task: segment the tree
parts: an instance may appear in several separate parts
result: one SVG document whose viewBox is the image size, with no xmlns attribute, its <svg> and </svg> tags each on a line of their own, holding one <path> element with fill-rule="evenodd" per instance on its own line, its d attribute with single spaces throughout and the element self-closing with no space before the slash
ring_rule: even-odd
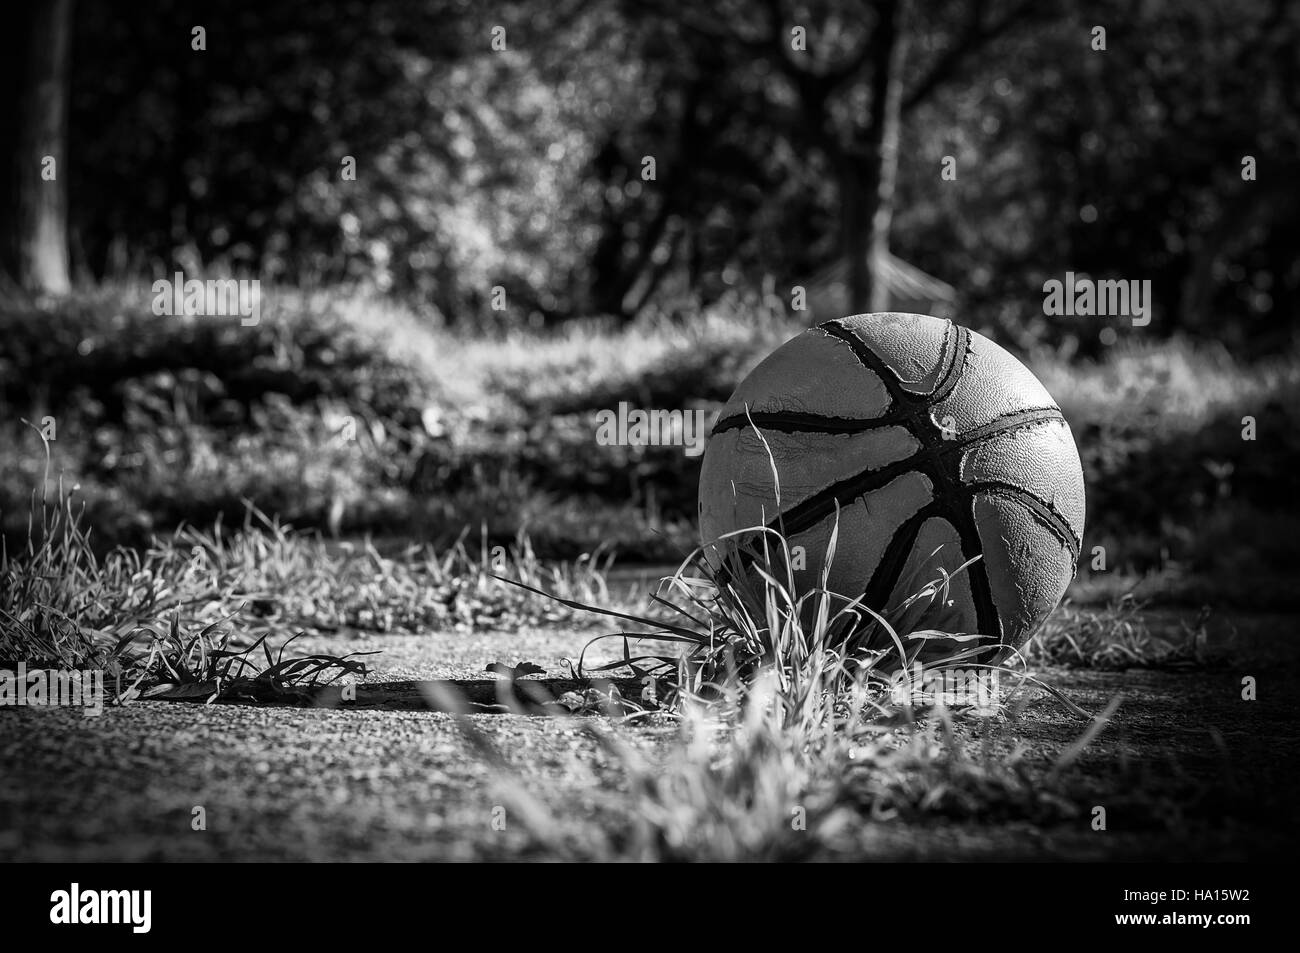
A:
<svg viewBox="0 0 1300 953">
<path fill-rule="evenodd" d="M 909 114 L 969 72 L 981 52 L 1016 27 L 1029 24 L 1038 13 L 1031 1 L 974 0 L 968 4 L 946 5 L 928 19 L 908 0 L 827 0 L 802 7 L 789 7 L 781 0 L 726 0 L 681 10 L 675 4 L 650 8 L 657 23 L 672 22 L 686 39 L 678 48 L 723 56 L 733 70 L 749 71 L 750 79 L 737 80 L 762 97 L 761 106 L 745 111 L 748 122 L 789 143 L 803 162 L 818 157 L 834 180 L 838 221 L 837 253 L 846 261 L 851 307 L 883 309 L 885 288 L 876 276 L 887 257 L 903 124 Z M 628 7 L 628 17 L 646 16 L 645 7 Z M 922 37 L 926 48 L 913 52 Z"/>
<path fill-rule="evenodd" d="M 62 295 L 70 290 L 67 225 L 66 161 L 68 88 L 72 21 L 72 0 L 50 0 L 23 6 L 17 14 L 18 23 L 10 34 L 9 77 L 18 94 L 11 99 L 5 119 L 18 132 L 5 160 L 8 186 L 4 199 L 3 267 L 27 292 Z"/>
<path fill-rule="evenodd" d="M 920 155 L 902 168 L 895 234 L 912 262 L 961 281 L 964 319 L 1021 348 L 1052 341 L 1092 356 L 1105 350 L 1095 323 L 1045 318 L 1039 291 L 1045 279 L 1071 271 L 1099 278 L 1150 279 L 1155 318 L 1143 336 L 1185 332 L 1214 338 L 1239 356 L 1265 354 L 1287 347 L 1296 335 L 1300 282 L 1295 253 L 1300 196 L 1293 184 L 1300 171 L 1300 124 L 1292 104 L 1300 100 L 1300 10 L 1282 0 L 1215 0 L 1189 5 L 1170 0 L 1107 0 L 1084 7 L 1059 7 L 1048 24 L 1010 34 L 966 71 L 966 81 L 950 86 L 907 119 Z M 936 189 L 932 172 L 946 152 L 961 157 L 961 183 Z M 1103 23 L 1109 35 L 1108 50 L 1094 49 L 1092 30 Z M 1248 156 L 1258 176 L 1247 180 L 1243 161 Z"/>
</svg>

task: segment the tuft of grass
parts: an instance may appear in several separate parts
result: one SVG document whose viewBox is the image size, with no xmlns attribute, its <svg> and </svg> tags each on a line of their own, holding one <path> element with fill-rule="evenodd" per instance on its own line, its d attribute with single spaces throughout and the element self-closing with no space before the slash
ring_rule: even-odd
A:
<svg viewBox="0 0 1300 953">
<path fill-rule="evenodd" d="M 611 558 L 598 553 L 561 566 L 541 562 L 524 535 L 509 549 L 488 548 L 485 534 L 477 553 L 467 543 L 468 531 L 447 551 L 412 546 L 393 556 L 382 555 L 371 543 L 338 545 L 296 533 L 249 506 L 243 529 L 229 534 L 219 521 L 207 531 L 185 526 L 143 551 L 119 547 L 101 556 L 93 545 L 74 491 L 59 483 L 54 501 L 34 494 L 27 545 L 21 553 L 0 549 L 0 662 L 103 669 L 129 684 L 124 697 L 194 697 L 220 685 L 220 697 L 284 698 L 343 674 L 365 674 L 349 656 L 316 655 L 286 660 L 283 643 L 272 662 L 270 641 L 281 642 L 286 634 L 355 630 L 416 633 L 572 622 L 574 613 L 493 580 L 493 570 L 510 571 L 531 583 L 586 600 L 608 598 L 605 577 Z M 266 652 L 266 667 L 255 668 L 249 653 L 260 644 Z"/>
<path fill-rule="evenodd" d="M 34 500 L 26 550 L 20 553 L 0 552 L 0 660 L 10 662 L 20 660 L 37 661 L 69 668 L 105 665 L 117 641 L 141 624 L 182 606 L 185 600 L 157 572 L 147 568 L 134 553 L 124 552 L 106 561 L 96 558 L 71 492 L 59 485 L 57 504 Z"/>
<path fill-rule="evenodd" d="M 618 777 L 608 807 L 619 821 L 576 839 L 537 796 L 511 779 L 503 757 L 470 722 L 460 722 L 480 751 L 498 768 L 500 788 L 539 846 L 553 857 L 645 860 L 792 860 L 833 854 L 854 840 L 844 835 L 869 820 L 937 813 L 953 816 L 1003 815 L 1034 820 L 1078 814 L 1059 777 L 1109 719 L 1113 708 L 1094 719 L 1012 662 L 985 661 L 989 648 L 973 635 L 922 628 L 924 621 L 942 617 L 952 577 L 944 572 L 883 613 L 826 588 L 839 530 L 833 528 L 819 585 L 800 590 L 795 584 L 788 542 L 779 530 L 753 526 L 693 552 L 654 596 L 659 616 L 637 615 L 560 598 L 559 602 L 637 625 L 602 637 L 623 639 L 624 658 L 591 671 L 625 670 L 645 679 L 663 679 L 669 687 L 663 709 L 678 725 L 664 752 L 647 752 L 619 730 L 588 726 Z M 956 737 L 952 721 L 974 708 L 914 705 L 910 690 L 899 696 L 888 691 L 900 672 L 909 688 L 913 666 L 922 662 L 930 673 L 967 668 L 1013 675 L 1016 684 L 993 710 L 978 709 L 985 720 L 1004 719 L 1013 694 L 1026 683 L 1045 688 L 1090 725 L 1047 779 L 1034 774 L 1021 751 L 1008 758 L 987 745 L 974 757 Z M 632 645 L 639 639 L 679 645 L 680 654 L 634 654 Z M 642 710 L 615 724 L 665 716 Z"/>
<path fill-rule="evenodd" d="M 878 715 L 891 709 L 882 701 L 901 675 L 911 699 L 912 674 L 920 664 L 931 675 L 970 670 L 1007 673 L 1021 683 L 1029 679 L 1017 654 L 992 644 L 977 633 L 943 631 L 929 626 L 952 617 L 949 600 L 952 579 L 975 560 L 969 560 L 952 573 L 944 570 L 893 606 L 878 611 L 865 604 L 865 595 L 851 598 L 830 590 L 827 583 L 838 540 L 838 519 L 829 540 L 819 585 L 800 587 L 795 580 L 790 543 L 777 528 L 758 526 L 735 531 L 692 552 L 651 596 L 657 615 L 639 615 L 554 595 L 524 581 L 498 576 L 501 580 L 575 610 L 611 617 L 636 626 L 595 637 L 587 647 L 610 637 L 623 643 L 623 658 L 590 669 L 584 665 L 586 648 L 578 658 L 576 677 L 620 671 L 641 679 L 666 681 L 668 709 L 684 700 L 713 698 L 739 691 L 761 673 L 770 674 L 777 682 L 775 700 L 783 721 L 800 725 L 825 722 L 837 700 L 853 695 L 867 700 Z M 648 642 L 680 645 L 678 654 L 633 654 L 633 645 Z"/>
<path fill-rule="evenodd" d="M 118 687 L 114 701 L 124 703 L 140 698 L 214 701 L 219 698 L 270 700 L 305 700 L 313 689 L 345 674 L 366 675 L 366 667 L 350 657 L 320 655 L 284 659 L 285 642 L 274 662 L 264 636 L 240 652 L 229 648 L 233 628 L 225 618 L 182 626 L 182 611 L 200 605 L 200 616 L 221 602 L 220 580 L 204 585 L 192 573 L 197 546 L 179 570 L 172 557 L 177 547 L 157 547 L 143 559 L 131 550 L 118 550 L 106 560 L 97 558 L 72 496 L 60 486 L 56 503 L 35 505 L 26 553 L 0 553 L 0 660 L 71 669 L 100 668 L 114 676 Z M 267 666 L 259 669 L 248 656 L 260 644 L 265 650 Z"/>
<path fill-rule="evenodd" d="M 775 715 L 781 708 L 778 683 L 769 669 L 748 685 L 743 698 L 684 703 L 671 726 L 656 724 L 633 735 L 616 724 L 604 729 L 587 720 L 583 727 L 596 741 L 601 757 L 592 780 L 598 791 L 584 823 L 575 827 L 570 810 L 555 810 L 534 788 L 521 782 L 497 747 L 469 719 L 461 718 L 462 728 L 494 772 L 494 794 L 523 825 L 537 854 L 550 858 L 585 861 L 688 862 L 791 861 L 861 857 L 871 849 L 871 835 L 880 828 L 936 818 L 990 822 L 1069 823 L 1083 814 L 1076 784 L 1065 770 L 1108 721 L 1113 707 L 1096 719 L 1054 763 L 1043 763 L 1007 740 L 1006 724 L 987 725 L 975 745 L 957 713 L 939 708 L 927 719 L 893 724 L 876 716 L 854 719 L 850 699 L 840 720 L 822 727 L 788 724 Z"/>
<path fill-rule="evenodd" d="M 375 652 L 352 653 L 342 656 L 315 654 L 285 658 L 285 650 L 298 636 L 285 641 L 274 658 L 264 636 L 243 650 L 229 650 L 231 627 L 226 623 L 212 623 L 187 636 L 182 634 L 178 615 L 172 614 L 169 624 L 151 623 L 141 626 L 121 641 L 110 656 L 119 687 L 114 701 L 123 705 L 137 699 L 200 701 L 234 700 L 310 704 L 316 700 L 317 689 L 346 676 L 366 677 L 368 668 L 356 658 Z M 263 649 L 266 664 L 262 668 L 250 657 L 259 646 Z M 141 648 L 140 635 L 149 635 L 147 647 Z M 120 688 L 123 680 L 129 683 L 125 689 Z"/>
<path fill-rule="evenodd" d="M 1186 667 L 1212 664 L 1226 652 L 1226 645 L 1211 651 L 1206 623 L 1210 614 L 1206 608 L 1192 621 L 1180 620 L 1174 630 L 1161 634 L 1152 630 L 1143 602 L 1130 594 L 1125 594 L 1099 610 L 1064 605 L 1046 621 L 1042 629 L 1025 648 L 1025 657 L 1032 663 L 1110 670 L 1138 667 Z"/>
</svg>

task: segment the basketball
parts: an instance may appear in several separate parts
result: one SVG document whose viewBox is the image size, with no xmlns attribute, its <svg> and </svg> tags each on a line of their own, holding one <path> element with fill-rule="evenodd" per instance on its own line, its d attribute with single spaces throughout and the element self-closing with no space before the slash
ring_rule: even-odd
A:
<svg viewBox="0 0 1300 953">
<path fill-rule="evenodd" d="M 1057 605 L 1074 573 L 1081 546 L 1085 512 L 1083 475 L 1072 434 L 1056 403 L 1028 369 L 990 339 L 949 321 L 919 314 L 877 313 L 842 318 L 811 328 L 774 351 L 743 380 L 722 410 L 703 457 L 699 498 L 700 530 L 707 550 L 717 554 L 731 544 L 722 534 L 764 525 L 783 531 L 792 550 L 791 567 L 799 593 L 820 585 L 832 531 L 839 528 L 825 588 L 886 613 L 931 581 L 979 557 L 951 579 L 948 596 L 914 627 L 971 635 L 995 654 L 1024 644 Z"/>
</svg>

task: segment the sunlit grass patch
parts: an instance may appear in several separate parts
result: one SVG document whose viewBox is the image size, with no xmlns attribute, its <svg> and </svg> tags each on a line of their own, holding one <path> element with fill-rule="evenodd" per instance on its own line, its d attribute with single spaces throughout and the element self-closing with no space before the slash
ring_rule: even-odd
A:
<svg viewBox="0 0 1300 953">
<path fill-rule="evenodd" d="M 271 689 L 319 685 L 325 673 L 364 674 L 348 658 L 325 655 L 304 659 L 267 656 L 266 665 L 254 668 L 247 650 L 267 639 L 278 643 L 294 633 L 480 631 L 484 628 L 582 624 L 573 611 L 495 580 L 492 572 L 502 571 L 570 597 L 607 599 L 605 575 L 610 560 L 597 554 L 564 564 L 543 564 L 522 535 L 512 547 L 489 546 L 485 537 L 471 544 L 468 532 L 444 552 L 414 545 L 395 555 L 382 555 L 372 544 L 332 544 L 318 537 L 299 534 L 250 507 L 241 529 L 182 527 L 143 551 L 119 547 L 101 556 L 94 548 L 74 491 L 58 486 L 54 501 L 34 496 L 27 545 L 21 552 L 0 553 L 0 661 L 107 669 L 145 696 L 150 688 L 170 684 L 175 698 L 221 682 L 223 693 L 275 696 Z"/>
<path fill-rule="evenodd" d="M 357 657 L 376 653 L 351 653 L 341 656 L 322 653 L 284 657 L 292 638 L 280 646 L 279 652 L 273 656 L 264 636 L 243 650 L 229 649 L 231 627 L 226 623 L 213 623 L 187 635 L 182 633 L 177 614 L 171 616 L 169 623 L 148 623 L 131 632 L 110 654 L 109 662 L 116 680 L 115 701 L 126 704 L 137 699 L 200 701 L 233 700 L 310 704 L 316 700 L 316 690 L 346 676 L 365 677 L 369 669 Z M 261 647 L 265 662 L 254 653 Z"/>
<path fill-rule="evenodd" d="M 1025 648 L 1025 656 L 1032 663 L 1103 669 L 1207 665 L 1223 659 L 1227 646 L 1211 647 L 1206 624 L 1210 612 L 1204 610 L 1192 620 L 1182 620 L 1173 628 L 1154 631 L 1141 601 L 1127 594 L 1101 608 L 1078 608 L 1067 603 L 1049 618 L 1035 638 Z"/>
<path fill-rule="evenodd" d="M 114 701 L 125 702 L 140 698 L 207 700 L 236 697 L 275 700 L 306 699 L 306 691 L 345 674 L 365 675 L 365 666 L 351 658 L 321 655 L 284 659 L 284 645 L 275 660 L 267 647 L 264 668 L 249 657 L 251 650 L 264 642 L 266 634 L 242 652 L 229 648 L 233 627 L 228 619 L 239 613 L 221 608 L 227 598 L 218 580 L 205 580 L 193 571 L 198 545 L 176 562 L 177 546 L 156 547 L 143 557 L 130 550 L 119 550 L 101 561 L 91 548 L 71 495 L 60 491 L 56 505 L 39 504 L 39 530 L 34 522 L 26 553 L 0 556 L 0 660 L 73 669 L 100 668 L 112 676 Z"/>
</svg>

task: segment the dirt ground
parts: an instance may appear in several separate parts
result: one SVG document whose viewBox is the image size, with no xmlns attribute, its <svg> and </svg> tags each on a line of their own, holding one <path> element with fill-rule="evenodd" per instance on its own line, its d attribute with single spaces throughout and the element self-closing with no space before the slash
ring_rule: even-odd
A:
<svg viewBox="0 0 1300 953">
<path fill-rule="evenodd" d="M 523 826 L 502 813 L 496 778 L 449 715 L 412 706 L 307 708 L 145 702 L 112 709 L 93 719 L 74 709 L 0 708 L 0 860 L 470 860 L 526 856 L 529 841 Z M 1209 668 L 1109 671 L 1052 668 L 1038 673 L 1088 711 L 1100 711 L 1116 693 L 1125 696 L 1116 717 L 1078 761 L 1076 796 L 1084 811 L 1044 822 L 1015 815 L 933 816 L 909 820 L 860 818 L 844 833 L 834 858 L 861 860 L 1069 859 L 1248 860 L 1287 856 L 1297 847 L 1297 732 L 1292 708 L 1300 693 L 1296 618 L 1274 617 L 1245 626 L 1257 634 L 1232 663 Z M 468 717 L 504 752 L 516 780 L 542 796 L 557 819 L 580 832 L 596 810 L 595 787 L 609 770 L 580 719 L 479 713 Z M 562 630 L 457 635 L 336 637 L 300 647 L 349 651 L 383 648 L 373 680 L 484 679 L 487 663 L 533 661 L 555 676 L 586 638 Z M 1084 726 L 1041 692 L 992 744 L 1007 752 L 1017 743 L 1038 777 Z M 1257 701 L 1242 700 L 1242 678 L 1256 679 Z M 1095 806 L 1106 808 L 1106 830 L 1092 829 Z M 193 830 L 199 807 L 207 829 Z"/>
</svg>

